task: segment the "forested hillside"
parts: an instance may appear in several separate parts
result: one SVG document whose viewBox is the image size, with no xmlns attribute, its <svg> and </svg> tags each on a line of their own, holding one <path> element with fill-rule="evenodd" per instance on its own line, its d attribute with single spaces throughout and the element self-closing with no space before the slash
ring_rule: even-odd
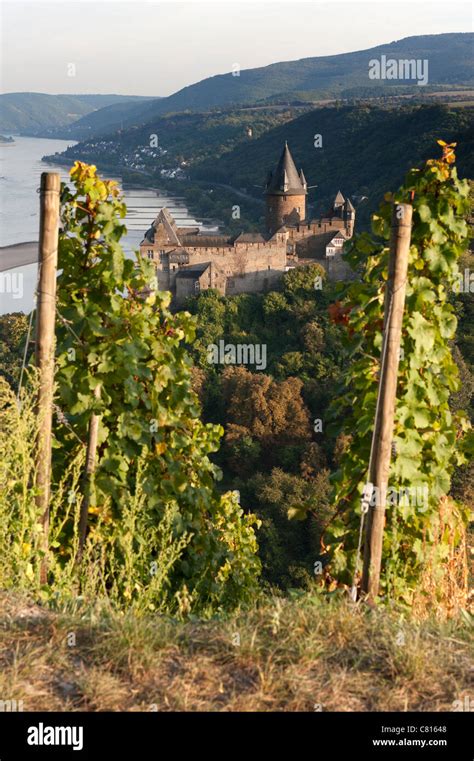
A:
<svg viewBox="0 0 474 761">
<path fill-rule="evenodd" d="M 106 134 L 148 121 L 154 112 L 154 106 L 160 98 L 149 97 L 133 97 L 129 96 L 111 104 L 100 107 L 69 124 L 60 126 L 53 125 L 46 130 L 42 130 L 41 134 L 45 136 L 66 139 L 82 140 Z"/>
<path fill-rule="evenodd" d="M 263 189 L 268 170 L 274 167 L 284 142 L 287 139 L 298 167 L 303 167 L 309 185 L 318 186 L 309 192 L 308 200 L 310 216 L 325 212 L 338 189 L 352 198 L 357 210 L 359 229 L 366 225 L 386 187 L 396 187 L 402 180 L 409 167 L 420 164 L 429 154 L 437 137 L 458 143 L 459 172 L 464 176 L 474 176 L 474 108 L 420 105 L 385 108 L 370 106 L 317 108 L 301 115 L 294 109 L 248 112 L 244 110 L 202 114 L 180 114 L 156 119 L 139 128 L 80 143 L 64 152 L 59 159 L 65 163 L 78 159 L 95 162 L 101 169 L 121 173 L 126 177 L 161 187 L 169 187 L 183 194 L 194 213 L 216 218 L 225 226 L 235 229 L 231 211 L 237 197 L 224 188 L 215 189 L 215 183 L 243 190 L 251 198 L 240 200 L 242 207 L 240 225 L 245 227 L 261 225 Z M 322 147 L 315 147 L 315 135 L 321 135 Z M 168 181 L 173 172 L 179 174 L 179 179 Z M 154 137 L 157 147 L 150 147 Z"/>
<path fill-rule="evenodd" d="M 408 106 L 390 109 L 363 106 L 353 108 L 349 107 L 316 109 L 269 131 L 257 140 L 240 144 L 233 151 L 220 155 L 218 161 L 207 160 L 191 167 L 191 177 L 228 183 L 235 187 L 247 187 L 251 193 L 256 184 L 262 186 L 268 170 L 274 166 L 284 141 L 288 140 L 297 167 L 303 167 L 309 185 L 318 185 L 309 194 L 309 202 L 314 214 L 324 212 L 339 189 L 355 200 L 359 224 L 368 222 L 369 215 L 376 207 L 386 188 L 399 186 L 410 166 L 418 165 L 428 157 L 437 138 L 458 143 L 458 163 L 461 176 L 474 177 L 474 109 L 450 108 L 443 106 Z M 322 147 L 315 147 L 316 134 L 321 135 Z M 359 204 L 361 196 L 366 196 L 367 200 Z"/>
<path fill-rule="evenodd" d="M 313 562 L 319 557 L 322 530 L 332 514 L 330 475 L 338 468 L 346 440 L 338 435 L 327 409 L 340 393 L 341 378 L 347 370 L 343 348 L 346 327 L 337 310 L 339 286 L 326 281 L 321 291 L 314 288 L 315 277 L 322 272 L 318 265 L 292 270 L 284 277 L 280 291 L 226 298 L 210 291 L 188 301 L 187 307 L 198 319 L 197 341 L 190 347 L 197 366 L 193 381 L 202 401 L 204 419 L 224 425 L 225 439 L 217 459 L 224 472 L 224 486 L 240 490 L 242 504 L 251 505 L 263 523 L 258 537 L 266 580 L 285 587 L 303 584 L 311 579 Z M 451 408 L 467 410 L 474 422 L 472 403 L 474 387 L 472 294 L 461 293 L 452 299 L 460 322 L 456 351 L 455 355 L 462 381 L 462 389 L 453 399 Z M 267 365 L 263 372 L 252 367 L 230 367 L 209 365 L 206 348 L 221 339 L 232 345 L 246 344 L 267 346 Z M 474 508 L 474 467 L 458 470 L 454 483 L 454 494 Z M 472 271 L 472 255 L 466 256 L 460 267 Z M 305 516 L 303 520 L 287 521 L 292 512 Z"/>
<path fill-rule="evenodd" d="M 102 137 L 84 141 L 67 149 L 60 157 L 63 162 L 70 162 L 76 159 L 94 161 L 104 169 L 126 169 L 142 171 L 159 181 L 161 169 L 172 170 L 181 167 L 187 171 L 207 159 L 212 162 L 241 143 L 247 144 L 263 135 L 267 131 L 278 125 L 285 124 L 296 116 L 293 109 L 280 112 L 265 110 L 250 114 L 243 111 L 226 111 L 219 113 L 176 114 L 157 118 L 143 125 Z M 250 127 L 253 135 L 247 134 Z"/>
</svg>

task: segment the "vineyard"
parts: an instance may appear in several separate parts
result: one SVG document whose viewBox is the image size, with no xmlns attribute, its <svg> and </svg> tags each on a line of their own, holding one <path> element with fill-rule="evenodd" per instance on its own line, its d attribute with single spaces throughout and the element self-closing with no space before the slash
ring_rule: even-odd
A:
<svg viewBox="0 0 474 761">
<path fill-rule="evenodd" d="M 121 245 L 126 209 L 116 182 L 102 179 L 94 166 L 75 161 L 68 185 L 43 184 L 37 309 L 27 318 L 7 315 L 9 363 L 0 376 L 0 577 L 5 693 L 11 691 L 35 710 L 450 710 L 467 695 L 468 645 L 472 621 L 469 562 L 473 440 L 466 389 L 472 388 L 468 327 L 458 336 L 458 316 L 469 328 L 467 300 L 459 302 L 459 281 L 469 257 L 470 184 L 457 176 L 454 146 L 439 140 L 443 155 L 409 171 L 402 188 L 386 194 L 372 220 L 372 233 L 362 233 L 348 243 L 345 255 L 355 279 L 333 285 L 316 264 L 286 273 L 280 290 L 260 296 L 225 298 L 210 292 L 190 302 L 187 311 L 176 312 L 169 293 L 158 291 L 152 262 L 126 259 Z M 269 367 L 265 376 L 242 368 L 210 368 L 205 360 L 207 344 L 229 337 L 269 346 Z M 18 641 L 15 667 L 8 656 Z"/>
</svg>

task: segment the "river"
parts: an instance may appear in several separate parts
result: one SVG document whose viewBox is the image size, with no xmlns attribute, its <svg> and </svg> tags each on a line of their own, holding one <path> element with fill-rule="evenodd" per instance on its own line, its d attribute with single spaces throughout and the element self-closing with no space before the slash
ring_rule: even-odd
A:
<svg viewBox="0 0 474 761">
<path fill-rule="evenodd" d="M 39 194 L 40 176 L 43 171 L 59 171 L 63 180 L 68 181 L 67 168 L 42 162 L 42 156 L 60 153 L 76 142 L 41 138 L 13 136 L 15 143 L 0 143 L 0 247 L 38 240 L 39 218 Z M 180 227 L 198 226 L 202 229 L 215 230 L 204 225 L 191 216 L 181 197 L 167 195 L 154 189 L 144 188 L 124 189 L 127 212 L 126 220 L 127 234 L 122 240 L 126 255 L 131 258 L 146 230 L 161 208 L 167 207 Z M 37 277 L 37 264 L 28 264 L 0 273 L 0 314 L 16 311 L 29 312 L 33 305 L 33 298 Z"/>
</svg>

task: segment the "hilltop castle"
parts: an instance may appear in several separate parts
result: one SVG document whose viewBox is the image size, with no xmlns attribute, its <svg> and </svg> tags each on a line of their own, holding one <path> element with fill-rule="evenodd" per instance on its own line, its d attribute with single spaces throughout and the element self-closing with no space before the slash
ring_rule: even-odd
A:
<svg viewBox="0 0 474 761">
<path fill-rule="evenodd" d="M 316 262 L 323 265 L 331 279 L 341 279 L 347 275 L 347 267 L 341 257 L 343 245 L 354 234 L 355 212 L 353 205 L 338 192 L 328 214 L 319 220 L 307 221 L 306 216 L 307 183 L 302 170 L 298 172 L 286 142 L 275 171 L 269 173 L 265 189 L 266 202 L 265 233 L 242 233 L 232 236 L 201 232 L 199 228 L 179 228 L 166 208 L 162 209 L 146 233 L 140 245 L 141 254 L 155 262 L 159 288 L 173 292 L 175 303 L 180 306 L 187 297 L 213 287 L 225 295 L 271 290 L 284 272 L 293 267 Z"/>
</svg>

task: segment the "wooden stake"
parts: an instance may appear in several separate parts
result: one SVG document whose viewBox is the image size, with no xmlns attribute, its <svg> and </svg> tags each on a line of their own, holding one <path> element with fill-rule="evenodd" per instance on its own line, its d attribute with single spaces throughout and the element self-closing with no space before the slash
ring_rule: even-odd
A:
<svg viewBox="0 0 474 761">
<path fill-rule="evenodd" d="M 367 517 L 362 584 L 362 591 L 367 594 L 369 602 L 374 602 L 379 592 L 386 502 L 393 433 L 401 335 L 405 298 L 409 248 L 411 239 L 412 206 L 408 204 L 398 204 L 393 206 L 388 278 L 385 295 L 384 312 L 384 336 L 377 405 L 372 444 L 371 466 L 368 480 L 374 485 L 375 504 L 372 503 Z"/>
<path fill-rule="evenodd" d="M 58 244 L 60 181 L 60 174 L 46 172 L 41 174 L 40 197 L 39 264 L 39 283 L 37 299 L 36 340 L 36 364 L 39 370 L 39 387 L 37 405 L 37 412 L 39 423 L 39 432 L 36 459 L 36 485 L 39 490 L 36 500 L 40 515 L 40 520 L 43 530 L 43 550 L 45 554 L 40 567 L 40 580 L 43 585 L 47 582 L 49 539 L 49 512 L 51 465 L 52 406 L 53 400 L 55 335 L 56 283 Z"/>
<path fill-rule="evenodd" d="M 79 531 L 79 542 L 76 563 L 80 563 L 82 559 L 85 544 L 88 520 L 88 514 L 93 480 L 96 467 L 96 458 L 100 416 L 96 414 L 92 413 L 89 423 L 86 463 L 82 481 L 83 485 L 82 489 L 83 497 L 80 510 Z M 94 397 L 99 400 L 101 393 L 101 387 L 99 383 L 94 390 Z"/>
</svg>

